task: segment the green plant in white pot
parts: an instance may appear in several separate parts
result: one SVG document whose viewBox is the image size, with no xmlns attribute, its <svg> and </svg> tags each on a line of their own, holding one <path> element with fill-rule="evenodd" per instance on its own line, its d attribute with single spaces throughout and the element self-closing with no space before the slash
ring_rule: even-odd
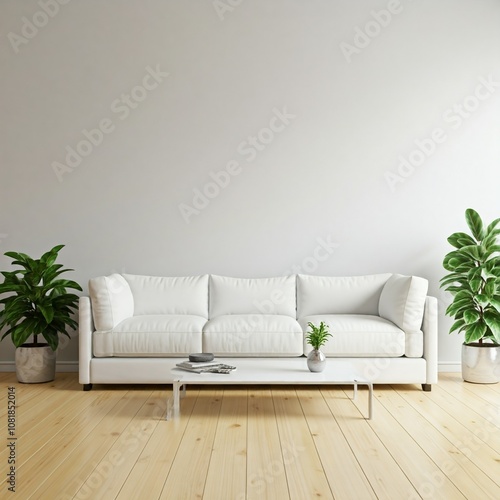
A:
<svg viewBox="0 0 500 500">
<path fill-rule="evenodd" d="M 441 287 L 453 294 L 453 300 L 446 310 L 446 314 L 456 319 L 449 332 L 464 332 L 465 339 L 462 349 L 462 373 L 464 380 L 477 383 L 497 383 L 500 379 L 500 246 L 499 242 L 500 228 L 500 217 L 486 226 L 477 212 L 470 208 L 465 211 L 466 221 L 471 233 L 455 232 L 447 240 L 455 249 L 445 256 L 443 266 L 449 273 L 441 279 Z"/>
<path fill-rule="evenodd" d="M 327 341 L 328 337 L 332 337 L 328 330 L 328 326 L 322 321 L 319 326 L 315 326 L 311 321 L 307 324 L 311 330 L 307 332 L 306 339 L 307 343 L 311 345 L 313 348 L 309 353 L 307 357 L 307 363 L 308 367 L 311 372 L 322 372 L 326 366 L 326 358 L 324 354 L 320 349 Z"/>
<path fill-rule="evenodd" d="M 4 255 L 13 259 L 12 265 L 21 266 L 18 270 L 1 272 L 5 280 L 0 285 L 0 295 L 7 295 L 0 300 L 3 307 L 0 311 L 0 330 L 6 328 L 2 338 L 10 336 L 16 348 L 16 373 L 19 381 L 25 383 L 34 383 L 47 382 L 55 378 L 55 370 L 56 350 L 59 344 L 59 333 L 68 336 L 67 328 L 77 329 L 77 324 L 71 315 L 77 310 L 78 296 L 72 293 L 68 293 L 67 289 L 82 290 L 79 284 L 73 281 L 59 278 L 61 274 L 72 270 L 62 269 L 63 265 L 55 263 L 59 252 L 65 245 L 59 245 L 42 255 L 40 259 L 33 259 L 24 253 L 8 252 Z M 40 336 L 47 342 L 38 342 Z M 33 336 L 33 342 L 27 341 Z"/>
</svg>

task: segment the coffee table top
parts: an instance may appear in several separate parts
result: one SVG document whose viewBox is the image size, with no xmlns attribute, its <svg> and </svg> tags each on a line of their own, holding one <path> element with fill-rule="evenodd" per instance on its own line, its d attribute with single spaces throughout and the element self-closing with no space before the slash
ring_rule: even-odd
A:
<svg viewBox="0 0 500 500">
<path fill-rule="evenodd" d="M 365 382 L 365 378 L 360 375 L 353 366 L 345 362 L 337 363 L 335 358 L 328 359 L 324 372 L 314 373 L 308 370 L 306 357 L 292 358 L 222 358 L 216 357 L 215 361 L 237 367 L 237 369 L 229 374 L 209 373 L 200 374 L 180 369 L 175 367 L 171 369 L 171 375 L 177 381 L 195 384 L 274 384 L 278 385 L 299 384 L 309 385 L 322 384 L 351 384 L 356 381 Z M 179 358 L 177 362 L 181 362 L 185 360 Z"/>
</svg>

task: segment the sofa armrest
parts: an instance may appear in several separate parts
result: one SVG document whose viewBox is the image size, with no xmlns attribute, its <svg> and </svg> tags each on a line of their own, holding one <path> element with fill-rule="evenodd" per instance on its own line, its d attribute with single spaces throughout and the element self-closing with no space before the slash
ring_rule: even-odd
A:
<svg viewBox="0 0 500 500">
<path fill-rule="evenodd" d="M 427 379 L 426 383 L 429 384 L 437 383 L 438 379 L 438 302 L 436 297 L 428 296 L 427 295 L 425 303 L 422 329 L 424 336 L 424 352 L 423 356 L 426 360 Z"/>
<path fill-rule="evenodd" d="M 93 325 L 90 298 L 88 297 L 80 297 L 79 302 L 79 384 L 90 384 L 90 363 L 92 356 L 92 337 Z"/>
</svg>

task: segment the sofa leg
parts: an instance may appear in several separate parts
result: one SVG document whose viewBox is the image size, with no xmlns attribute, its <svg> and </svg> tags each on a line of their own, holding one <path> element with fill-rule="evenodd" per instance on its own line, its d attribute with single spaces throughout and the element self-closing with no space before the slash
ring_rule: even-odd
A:
<svg viewBox="0 0 500 500">
<path fill-rule="evenodd" d="M 90 391 L 92 389 L 93 385 L 90 383 L 88 384 L 84 384 L 83 386 L 83 390 L 86 391 Z"/>
<path fill-rule="evenodd" d="M 430 392 L 432 387 L 432 385 L 430 384 L 422 384 L 422 390 L 426 392 Z"/>
</svg>

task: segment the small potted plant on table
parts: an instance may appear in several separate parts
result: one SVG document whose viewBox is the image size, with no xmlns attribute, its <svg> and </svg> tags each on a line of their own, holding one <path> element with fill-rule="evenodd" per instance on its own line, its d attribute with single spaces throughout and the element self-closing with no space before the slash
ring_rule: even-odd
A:
<svg viewBox="0 0 500 500">
<path fill-rule="evenodd" d="M 308 325 L 310 329 L 306 336 L 306 342 L 314 348 L 307 356 L 307 363 L 308 367 L 311 372 L 322 372 L 326 366 L 326 358 L 323 352 L 319 349 L 327 342 L 328 338 L 332 336 L 328 331 L 328 326 L 323 322 L 320 323 L 319 327 L 315 326 L 311 321 Z"/>
<path fill-rule="evenodd" d="M 7 328 L 1 340 L 10 335 L 16 348 L 16 374 L 20 383 L 38 383 L 52 381 L 55 376 L 56 349 L 59 343 L 59 333 L 69 336 L 66 330 L 68 327 L 76 329 L 78 323 L 70 316 L 77 308 L 78 296 L 72 293 L 68 293 L 67 289 L 83 290 L 79 284 L 73 281 L 58 278 L 61 274 L 71 269 L 62 269 L 62 264 L 55 264 L 59 252 L 65 245 L 58 245 L 36 260 L 23 253 L 9 252 L 4 254 L 15 260 L 11 264 L 21 266 L 18 270 L 1 272 L 5 280 L 0 285 L 0 295 L 7 294 L 0 302 L 3 308 L 0 312 L 0 329 Z M 38 342 L 38 335 L 43 336 L 47 343 Z M 33 343 L 26 342 L 33 335 Z"/>
</svg>

